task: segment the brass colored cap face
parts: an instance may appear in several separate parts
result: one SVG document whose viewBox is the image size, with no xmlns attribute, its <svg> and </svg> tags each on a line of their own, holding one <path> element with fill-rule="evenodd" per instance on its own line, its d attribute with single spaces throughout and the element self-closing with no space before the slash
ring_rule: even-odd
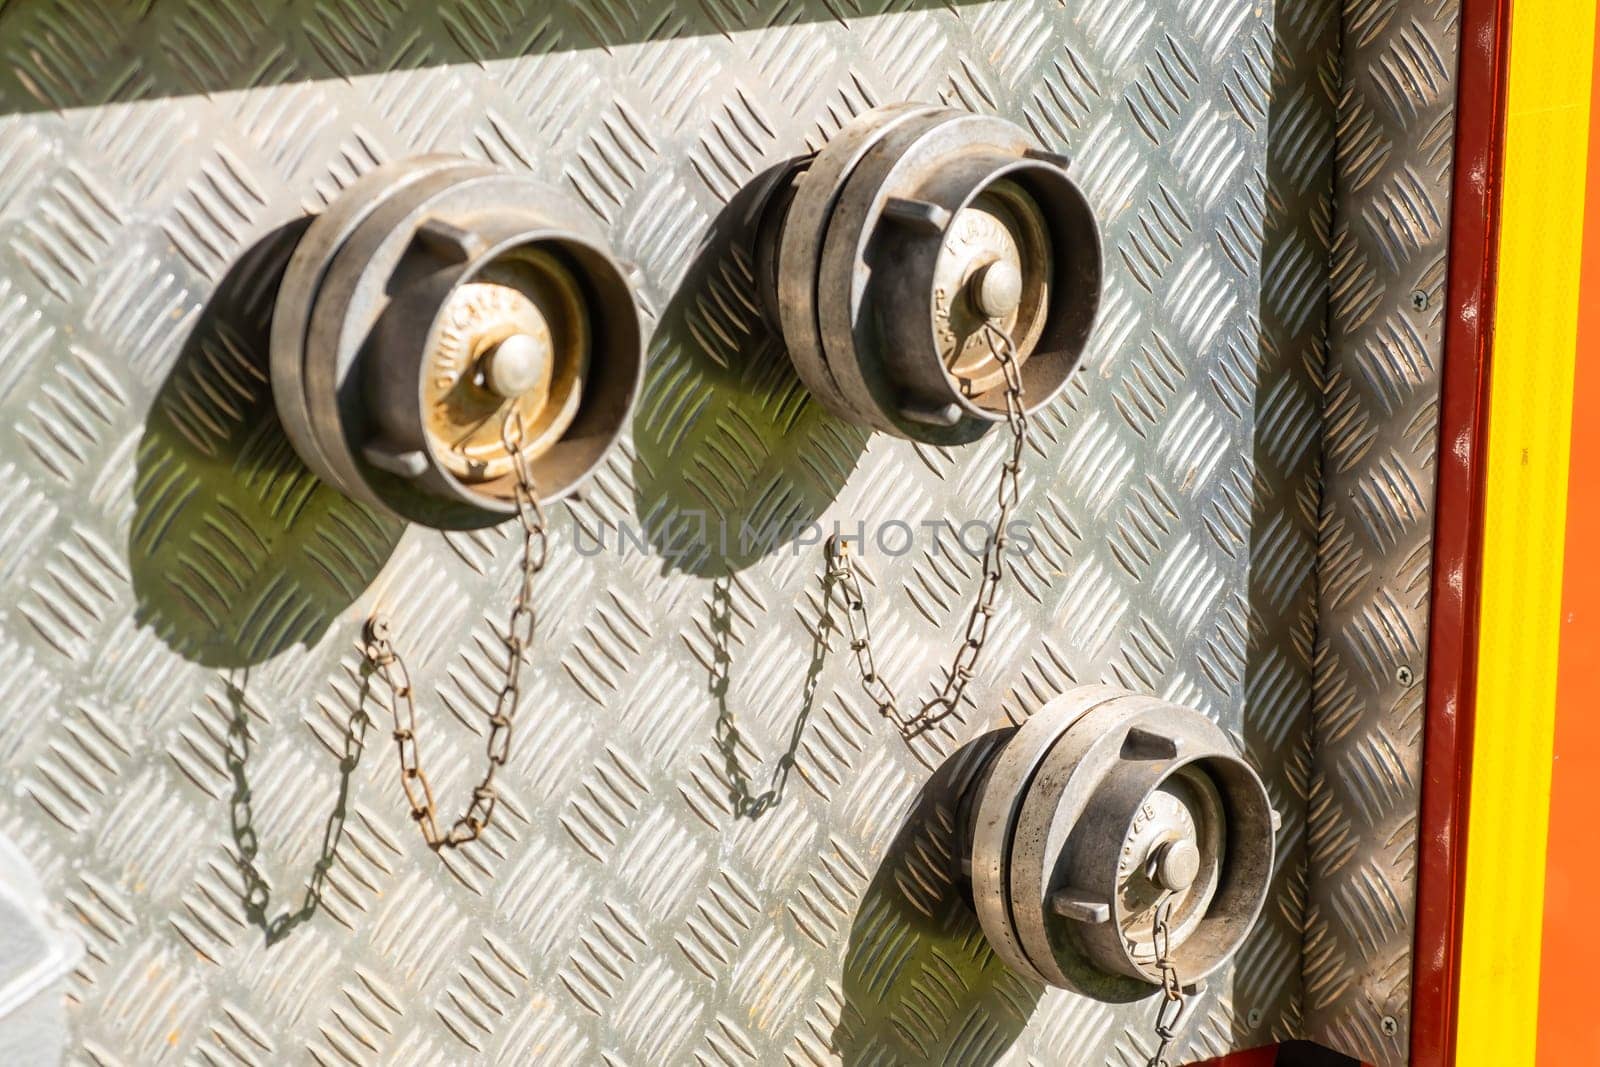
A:
<svg viewBox="0 0 1600 1067">
<path fill-rule="evenodd" d="M 1026 361 L 1043 330 L 1049 309 L 1053 257 L 1048 223 L 1031 194 L 1008 179 L 994 182 L 957 214 L 951 222 L 934 269 L 934 327 L 940 358 L 965 395 L 976 397 L 1004 384 L 1004 374 L 981 329 L 989 321 L 1013 339 L 1020 361 Z"/>
<path fill-rule="evenodd" d="M 508 417 L 520 417 L 524 454 L 532 460 L 556 444 L 578 413 L 590 359 L 591 340 L 586 306 L 577 280 L 557 258 L 533 244 L 500 255 L 469 282 L 456 287 L 439 316 L 429 348 L 422 387 L 427 429 L 433 450 L 451 474 L 465 482 L 484 482 L 506 476 L 513 468 L 501 434 Z"/>
</svg>

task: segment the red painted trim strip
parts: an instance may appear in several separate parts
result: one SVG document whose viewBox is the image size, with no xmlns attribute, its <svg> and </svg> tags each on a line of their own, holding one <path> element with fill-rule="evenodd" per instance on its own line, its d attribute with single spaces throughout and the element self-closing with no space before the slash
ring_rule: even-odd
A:
<svg viewBox="0 0 1600 1067">
<path fill-rule="evenodd" d="M 1600 1038 L 1592 992 L 1594 961 L 1600 957 L 1600 926 L 1594 919 L 1594 888 L 1600 884 L 1600 853 L 1594 843 L 1594 786 L 1600 779 L 1600 638 L 1600 528 L 1600 424 L 1600 218 L 1600 27 L 1597 23 L 1585 211 L 1585 240 L 1580 291 L 1563 576 L 1561 634 L 1540 971 L 1538 1064 L 1600 1064 Z"/>
<path fill-rule="evenodd" d="M 1463 0 L 1449 268 L 1445 295 L 1446 315 L 1425 731 L 1411 1030 L 1411 1063 L 1417 1067 L 1447 1067 L 1454 1062 L 1455 1014 L 1477 636 L 1477 576 L 1480 570 L 1489 351 L 1492 323 L 1503 139 L 1509 0 Z"/>
</svg>

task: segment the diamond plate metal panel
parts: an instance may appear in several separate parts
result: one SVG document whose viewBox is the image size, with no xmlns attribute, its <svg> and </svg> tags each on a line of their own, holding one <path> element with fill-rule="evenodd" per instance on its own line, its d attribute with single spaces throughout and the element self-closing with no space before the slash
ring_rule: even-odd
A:
<svg viewBox="0 0 1600 1067">
<path fill-rule="evenodd" d="M 1284 814 L 1276 889 L 1258 933 L 1202 996 L 1183 1043 L 1193 1058 L 1300 1032 L 1310 738 L 1338 6 L 1333 3 L 1000 0 L 967 4 L 622 0 L 554 5 L 510 0 L 84 3 L 24 0 L 0 11 L 0 413 L 13 431 L 0 445 L 0 659 L 8 701 L 0 718 L 0 826 L 29 853 L 90 946 L 71 988 L 77 1057 L 84 1062 L 994 1063 L 1143 1063 L 1153 1005 L 1111 1007 L 1026 985 L 1000 968 L 947 881 L 951 806 L 929 774 L 970 735 L 1029 714 L 1065 686 L 1104 679 L 1201 707 L 1242 738 Z M 866 107 L 909 97 L 1013 116 L 1073 163 L 1104 224 L 1110 272 L 1102 324 L 1085 372 L 1037 425 L 1021 504 L 1038 549 L 1020 564 L 967 715 L 908 746 L 865 705 L 818 615 L 818 548 L 799 533 L 770 553 L 695 551 L 683 527 L 964 519 L 986 498 L 1000 443 L 944 452 L 855 431 L 811 404 L 758 319 L 748 260 L 719 236 L 741 185 Z M 262 359 L 276 269 L 302 215 L 380 161 L 445 150 L 535 171 L 579 195 L 637 270 L 654 344 L 631 439 L 558 519 L 536 660 L 502 809 L 485 847 L 437 860 L 408 823 L 354 643 L 364 614 L 382 604 L 417 677 L 436 788 L 454 798 L 476 765 L 515 555 L 504 531 L 446 535 L 398 527 L 316 484 L 273 422 Z M 882 663 L 908 694 L 944 660 L 977 565 L 949 536 L 900 556 L 868 555 Z M 1399 539 L 1392 497 L 1373 498 L 1374 530 Z M 1374 388 L 1405 371 L 1373 349 Z M 1427 425 L 1384 428 L 1420 450 Z M 1341 286 L 1346 321 L 1361 301 Z"/>
<path fill-rule="evenodd" d="M 1381 1067 L 1407 1063 L 1427 644 L 1446 264 L 1459 26 L 1458 5 L 1450 0 L 1399 5 L 1346 0 L 1343 31 L 1329 365 L 1325 389 L 1325 491 L 1318 550 L 1318 639 L 1305 962 L 1307 1036 Z"/>
</svg>

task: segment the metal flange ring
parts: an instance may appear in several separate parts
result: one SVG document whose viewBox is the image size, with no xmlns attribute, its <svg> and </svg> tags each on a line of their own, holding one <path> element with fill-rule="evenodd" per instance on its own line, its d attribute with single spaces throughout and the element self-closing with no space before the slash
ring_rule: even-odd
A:
<svg viewBox="0 0 1600 1067">
<path fill-rule="evenodd" d="M 1231 958 L 1253 926 L 1266 897 L 1273 861 L 1271 808 L 1259 779 L 1241 760 L 1223 751 L 1168 758 L 1153 753 L 1126 763 L 1094 792 L 1058 861 L 1058 876 L 1108 887 L 1109 914 L 1103 922 L 1058 923 L 1051 940 L 1058 959 L 1069 952 L 1143 983 L 1158 984 L 1163 980 L 1155 957 L 1154 914 L 1162 898 L 1170 898 L 1169 961 L 1186 985 L 1201 981 Z M 1165 858 L 1171 842 L 1190 849 L 1179 878 L 1172 881 Z"/>
<path fill-rule="evenodd" d="M 384 188 L 379 194 L 380 203 L 353 228 L 333 256 L 311 299 L 299 387 L 309 414 L 312 433 L 339 486 L 347 495 L 408 519 L 415 517 L 392 506 L 372 485 L 362 451 L 373 432 L 362 365 L 370 333 L 389 302 L 390 281 L 414 241 L 418 205 L 466 182 L 496 177 L 492 167 L 432 168 L 423 176 L 407 181 L 413 170 L 403 160 L 394 167 L 398 188 Z M 452 526 L 468 520 L 441 518 L 424 524 Z"/>
<path fill-rule="evenodd" d="M 1100 704 L 1124 695 L 1122 690 L 1107 686 L 1086 686 L 1052 700 L 1022 724 L 997 755 L 981 784 L 978 804 L 974 807 L 971 838 L 970 875 L 974 904 L 993 951 L 1014 970 L 1044 983 L 1048 980 L 1027 955 L 1015 933 L 1010 890 L 1013 849 L 1021 805 L 1039 768 L 1061 735 Z"/>
<path fill-rule="evenodd" d="M 1194 713 L 1177 720 L 1168 713 L 1174 706 L 1155 698 L 1124 692 L 1081 720 L 1049 754 L 1021 806 L 1009 888 L 1017 934 L 1027 955 L 1051 984 L 1078 990 L 1109 1000 L 1131 1000 L 1148 994 L 1148 983 L 1117 973 L 1073 947 L 1074 932 L 1063 923 L 1051 906 L 1070 838 L 1109 773 L 1128 757 L 1127 734 L 1136 727 L 1158 730 L 1185 751 L 1222 752 L 1230 747 L 1225 735 L 1207 719 Z M 1099 895 L 1100 885 L 1076 887 Z M 1121 846 L 1121 840 L 1111 847 L 1113 861 Z"/>
<path fill-rule="evenodd" d="M 873 286 L 890 287 L 896 294 L 933 292 L 933 273 L 915 274 L 905 261 L 874 254 L 873 243 L 895 234 L 896 227 L 912 227 L 942 246 L 939 236 L 954 222 L 947 209 L 924 214 L 921 220 L 888 211 L 892 197 L 908 205 L 925 203 L 905 196 L 925 173 L 975 146 L 996 142 L 997 155 L 1018 159 L 1028 148 L 1022 131 L 1003 120 L 940 109 L 919 114 L 917 122 L 902 124 L 877 143 L 850 175 L 820 258 L 817 307 L 828 363 L 847 392 L 861 398 L 857 405 L 868 412 L 876 428 L 942 445 L 968 443 L 988 430 L 992 420 L 957 410 L 953 414 L 944 398 L 923 400 L 897 380 L 888 345 L 874 339 L 893 328 L 896 317 L 919 315 L 917 296 L 883 310 L 869 305 Z"/>
<path fill-rule="evenodd" d="M 270 374 L 279 420 L 297 453 L 318 478 L 341 487 L 355 484 L 356 470 L 339 464 L 344 449 L 326 454 L 313 426 L 304 383 L 307 333 L 314 303 L 333 260 L 357 228 L 389 200 L 413 184 L 439 174 L 488 173 L 488 166 L 449 155 L 428 155 L 400 161 L 367 173 L 343 190 L 310 224 L 292 253 L 276 297 L 270 335 Z M 346 489 L 350 495 L 358 495 L 360 490 Z"/>
<path fill-rule="evenodd" d="M 869 150 L 899 127 L 940 110 L 931 104 L 904 103 L 876 109 L 856 118 L 831 138 L 794 180 L 793 200 L 785 206 L 783 218 L 772 238 L 779 241 L 776 277 L 778 320 L 788 352 L 804 384 L 829 407 L 856 420 L 872 420 L 875 414 L 865 406 L 860 406 L 839 385 L 825 355 L 819 313 L 818 289 L 823 246 L 835 217 L 839 199 L 848 180 Z"/>
</svg>

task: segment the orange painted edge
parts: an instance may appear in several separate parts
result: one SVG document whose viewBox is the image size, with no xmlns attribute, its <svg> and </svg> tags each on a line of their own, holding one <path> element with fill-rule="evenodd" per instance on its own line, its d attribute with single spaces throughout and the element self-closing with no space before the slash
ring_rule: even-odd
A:
<svg viewBox="0 0 1600 1067">
<path fill-rule="evenodd" d="M 1574 386 L 1554 744 L 1540 970 L 1537 1062 L 1542 1065 L 1600 1064 L 1600 1024 L 1592 991 L 1596 961 L 1600 954 L 1600 843 L 1592 813 L 1600 780 L 1600 27 L 1597 23 L 1586 191 L 1585 226 Z"/>
</svg>

